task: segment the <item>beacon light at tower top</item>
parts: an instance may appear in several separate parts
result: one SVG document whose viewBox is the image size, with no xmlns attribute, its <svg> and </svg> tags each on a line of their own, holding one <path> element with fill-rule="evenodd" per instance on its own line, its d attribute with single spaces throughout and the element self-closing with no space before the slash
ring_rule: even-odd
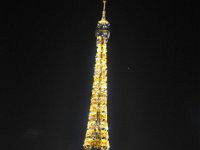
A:
<svg viewBox="0 0 200 150">
<path fill-rule="evenodd" d="M 95 64 L 93 80 L 92 93 L 90 107 L 88 121 L 86 134 L 84 142 L 84 150 L 109 150 L 110 145 L 109 144 L 108 126 L 107 119 L 107 44 L 110 34 L 109 23 L 106 19 L 106 0 L 103 0 L 103 6 L 102 17 L 100 21 L 98 21 L 95 36 L 96 34 L 96 38 L 97 50 Z"/>
</svg>

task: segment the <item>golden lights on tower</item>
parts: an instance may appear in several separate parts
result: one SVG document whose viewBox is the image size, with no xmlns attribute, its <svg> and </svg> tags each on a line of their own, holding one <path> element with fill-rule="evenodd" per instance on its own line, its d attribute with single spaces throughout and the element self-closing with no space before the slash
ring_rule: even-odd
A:
<svg viewBox="0 0 200 150">
<path fill-rule="evenodd" d="M 84 144 L 84 146 L 83 144 L 85 150 L 97 149 L 104 150 L 108 150 L 110 146 L 109 143 L 108 127 L 107 114 L 107 44 L 110 34 L 109 23 L 106 19 L 106 0 L 103 0 L 103 6 L 102 17 L 100 21 L 98 21 L 98 22 L 95 35 L 96 35 L 96 40 L 97 50 L 95 64 L 93 80 L 92 94 L 91 99 L 89 114 L 87 128 Z"/>
</svg>

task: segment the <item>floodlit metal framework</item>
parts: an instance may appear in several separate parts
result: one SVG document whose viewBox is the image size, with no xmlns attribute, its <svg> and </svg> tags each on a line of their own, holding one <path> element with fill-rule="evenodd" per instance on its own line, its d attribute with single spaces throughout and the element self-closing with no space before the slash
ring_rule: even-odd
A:
<svg viewBox="0 0 200 150">
<path fill-rule="evenodd" d="M 95 35 L 96 35 L 96 41 L 97 49 L 95 67 L 93 79 L 93 84 L 91 100 L 89 116 L 88 121 L 86 134 L 84 144 L 84 150 L 109 150 L 110 145 L 109 144 L 108 126 L 107 117 L 107 44 L 110 34 L 109 23 L 106 19 L 106 0 L 103 0 L 103 6 L 102 17 L 100 21 L 98 21 L 98 22 Z"/>
</svg>

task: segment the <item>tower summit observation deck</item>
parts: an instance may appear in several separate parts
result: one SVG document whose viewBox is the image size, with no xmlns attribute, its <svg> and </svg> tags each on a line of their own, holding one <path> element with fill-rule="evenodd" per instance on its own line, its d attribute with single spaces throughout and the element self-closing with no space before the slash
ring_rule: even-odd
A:
<svg viewBox="0 0 200 150">
<path fill-rule="evenodd" d="M 95 64 L 93 79 L 93 83 L 91 100 L 89 114 L 87 128 L 86 134 L 84 142 L 84 150 L 109 150 L 110 145 L 109 144 L 108 126 L 107 117 L 107 44 L 110 34 L 110 28 L 109 30 L 110 25 L 108 21 L 106 19 L 106 0 L 103 0 L 103 6 L 102 17 L 100 21 L 98 21 L 95 36 L 96 34 L 96 40 L 97 50 Z"/>
</svg>

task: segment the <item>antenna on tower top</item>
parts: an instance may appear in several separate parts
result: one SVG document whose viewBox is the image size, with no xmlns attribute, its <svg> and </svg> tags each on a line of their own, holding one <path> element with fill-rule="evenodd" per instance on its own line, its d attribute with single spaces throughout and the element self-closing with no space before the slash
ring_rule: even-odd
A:
<svg viewBox="0 0 200 150">
<path fill-rule="evenodd" d="M 103 0 L 103 8 L 102 15 L 102 19 L 105 19 L 106 21 L 106 4 L 107 0 Z"/>
</svg>

